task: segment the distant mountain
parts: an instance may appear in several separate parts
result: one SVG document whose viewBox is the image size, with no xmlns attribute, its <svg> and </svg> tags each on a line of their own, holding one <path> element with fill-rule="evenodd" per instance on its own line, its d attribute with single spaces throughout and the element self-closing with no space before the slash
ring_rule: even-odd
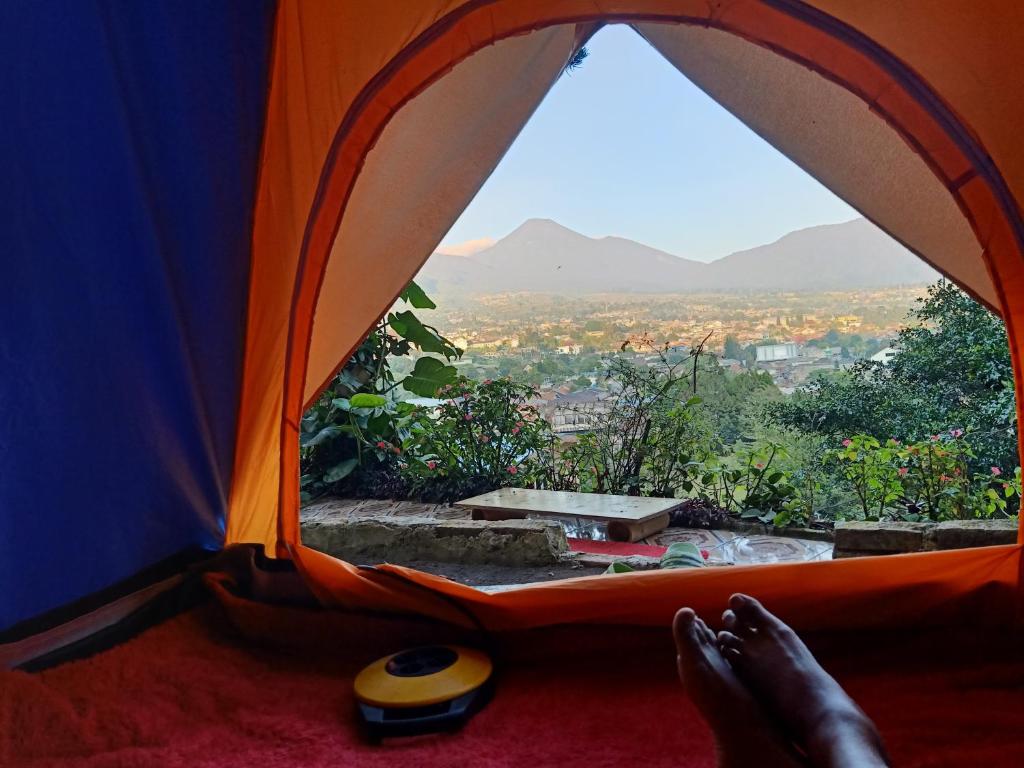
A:
<svg viewBox="0 0 1024 768">
<path fill-rule="evenodd" d="M 845 223 L 817 226 L 791 232 L 773 243 L 734 253 L 708 264 L 704 285 L 709 290 L 743 291 L 759 289 L 803 291 L 868 288 L 934 282 L 940 274 L 864 218 L 859 218 Z"/>
<path fill-rule="evenodd" d="M 627 239 L 616 237 L 590 238 L 546 219 L 531 219 L 491 246 L 467 256 L 433 253 L 419 275 L 427 290 L 448 290 L 471 293 L 527 292 L 576 294 L 641 292 L 654 293 L 841 290 L 927 283 L 938 278 L 937 273 L 865 219 L 792 231 L 773 243 L 734 253 L 709 263 L 684 259 Z"/>
</svg>

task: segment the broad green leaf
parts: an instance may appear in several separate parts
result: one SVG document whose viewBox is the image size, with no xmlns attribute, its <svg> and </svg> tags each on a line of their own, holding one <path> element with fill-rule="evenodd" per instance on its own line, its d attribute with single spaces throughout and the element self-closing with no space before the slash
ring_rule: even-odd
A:
<svg viewBox="0 0 1024 768">
<path fill-rule="evenodd" d="M 381 395 L 366 393 L 358 393 L 349 398 L 350 405 L 355 408 L 373 408 L 384 407 L 387 403 L 387 399 Z"/>
<path fill-rule="evenodd" d="M 416 363 L 411 374 L 402 381 L 402 385 L 406 390 L 423 397 L 433 397 L 441 386 L 452 384 L 457 380 L 457 371 L 454 366 L 450 366 L 435 358 L 427 357 L 421 357 Z"/>
<path fill-rule="evenodd" d="M 351 473 L 358 465 L 358 461 L 355 457 L 343 461 L 326 471 L 322 479 L 328 483 L 333 483 L 339 481 Z"/>
<path fill-rule="evenodd" d="M 423 325 L 417 317 L 409 310 L 389 315 L 389 324 L 394 332 L 413 343 L 423 351 L 450 356 L 454 354 L 453 347 L 447 343 L 444 339 Z"/>
<path fill-rule="evenodd" d="M 371 436 L 375 436 L 373 441 L 376 441 L 376 437 L 383 437 L 389 432 L 392 425 L 391 417 L 387 412 L 370 417 L 367 421 L 367 430 Z"/>
<path fill-rule="evenodd" d="M 420 309 L 435 309 L 436 305 L 426 294 L 418 284 L 411 280 L 401 295 L 400 298 L 408 303 L 415 308 Z"/>
</svg>

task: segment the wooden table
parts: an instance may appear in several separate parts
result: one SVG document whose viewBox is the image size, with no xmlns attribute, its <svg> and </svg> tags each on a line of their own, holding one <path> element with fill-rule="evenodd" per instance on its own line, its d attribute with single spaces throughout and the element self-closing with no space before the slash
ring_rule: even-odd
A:
<svg viewBox="0 0 1024 768">
<path fill-rule="evenodd" d="M 663 530 L 669 524 L 669 513 L 681 505 L 683 501 L 675 499 L 625 496 L 513 488 L 504 488 L 458 502 L 453 506 L 470 510 L 474 520 L 496 520 L 519 519 L 529 516 L 560 518 L 580 518 L 607 523 L 607 535 L 610 540 L 633 542 Z"/>
</svg>

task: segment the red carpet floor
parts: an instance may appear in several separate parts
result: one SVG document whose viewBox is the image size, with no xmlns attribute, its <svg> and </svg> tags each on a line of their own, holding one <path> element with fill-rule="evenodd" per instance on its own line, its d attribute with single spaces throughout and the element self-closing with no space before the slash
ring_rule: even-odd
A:
<svg viewBox="0 0 1024 768">
<path fill-rule="evenodd" d="M 668 548 L 663 546 L 623 542 L 605 541 L 569 538 L 568 543 L 570 551 L 594 554 L 604 554 L 623 557 L 633 555 L 640 555 L 652 557 L 661 557 Z"/>
<path fill-rule="evenodd" d="M 691 768 L 712 766 L 711 741 L 675 682 L 671 652 L 622 654 L 589 659 L 582 651 L 556 662 L 509 665 L 503 670 L 495 700 L 458 735 L 424 737 L 373 747 L 362 744 L 352 721 L 351 661 L 308 654 L 286 653 L 253 647 L 225 626 L 215 605 L 168 622 L 110 651 L 37 674 L 0 673 L 0 766 L 73 766 L 123 768 L 131 766 L 303 767 L 452 766 L 481 768 L 545 766 Z M 828 663 L 882 728 L 897 766 L 1024 766 L 1024 667 L 1007 638 L 978 638 L 953 650 L 945 633 L 941 650 L 924 637 L 887 641 L 848 638 L 826 655 Z"/>
</svg>

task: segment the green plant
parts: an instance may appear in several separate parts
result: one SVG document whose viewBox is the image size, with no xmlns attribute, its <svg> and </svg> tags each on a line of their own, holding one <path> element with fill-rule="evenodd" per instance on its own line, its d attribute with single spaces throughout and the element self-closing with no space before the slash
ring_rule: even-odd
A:
<svg viewBox="0 0 1024 768">
<path fill-rule="evenodd" d="M 834 451 L 833 456 L 839 465 L 842 475 L 847 481 L 858 499 L 864 520 L 880 520 L 886 516 L 886 510 L 902 498 L 902 487 L 899 469 L 895 461 L 899 455 L 897 443 L 891 440 L 884 444 L 870 435 L 858 434 L 842 441 L 842 447 Z"/>
<path fill-rule="evenodd" d="M 403 472 L 413 492 L 435 501 L 449 501 L 504 486 L 530 486 L 542 478 L 545 458 L 551 439 L 550 428 L 529 401 L 538 395 L 533 387 L 504 378 L 477 383 L 464 378 L 438 392 L 445 399 L 435 412 L 421 411 L 409 426 L 409 433 L 403 443 Z"/>
<path fill-rule="evenodd" d="M 429 397 L 440 387 L 455 381 L 458 372 L 448 362 L 460 356 L 462 352 L 434 328 L 421 322 L 409 308 L 390 313 L 377 324 L 303 417 L 300 427 L 300 485 L 304 501 L 337 489 L 341 484 L 352 481 L 356 472 L 387 477 L 378 484 L 382 490 L 400 490 L 396 485 L 396 462 L 402 444 L 408 437 L 414 407 L 395 398 L 398 387 L 414 394 Z M 434 309 L 435 305 L 416 283 L 411 282 L 401 294 L 400 300 L 411 309 Z M 422 352 L 407 375 L 397 377 L 392 366 L 396 359 L 413 356 L 414 352 Z"/>
<path fill-rule="evenodd" d="M 730 455 L 709 457 L 701 466 L 695 467 L 693 488 L 699 493 L 733 514 L 745 519 L 757 519 L 767 523 L 773 522 L 796 492 L 786 472 L 778 468 L 778 463 L 785 455 L 785 448 L 778 442 L 766 441 L 758 443 L 744 445 Z"/>
<path fill-rule="evenodd" d="M 1015 468 L 1013 476 L 1005 479 L 1000 479 L 1001 471 L 998 467 L 990 467 L 990 475 L 979 474 L 975 477 L 980 487 L 978 494 L 978 504 L 985 517 L 995 517 L 1001 515 L 1009 516 L 1015 512 L 1019 512 L 1019 506 L 1021 495 L 1021 482 L 1022 476 L 1021 467 Z M 1013 509 L 1011 503 L 1017 505 Z"/>
<path fill-rule="evenodd" d="M 986 518 L 1013 515 L 1020 496 L 1020 475 L 1019 467 L 1011 478 L 1004 478 L 1002 470 L 993 464 L 987 471 L 975 472 L 970 469 L 976 456 L 964 430 L 954 429 L 906 445 L 892 437 L 884 443 L 868 435 L 858 434 L 844 440 L 842 447 L 833 451 L 832 456 L 860 502 L 862 516 L 868 520 L 897 519 L 912 521 Z"/>
<path fill-rule="evenodd" d="M 843 435 L 868 434 L 883 442 L 895 435 L 912 442 L 922 441 L 955 423 L 970 434 L 974 456 L 970 462 L 972 472 L 983 472 L 992 464 L 1008 471 L 1018 462 L 1017 429 L 1012 366 L 1004 322 L 950 282 L 938 281 L 911 315 L 912 325 L 902 330 L 893 345 L 899 352 L 885 364 L 862 359 L 848 371 L 818 378 L 786 400 L 767 404 L 764 414 L 771 423 L 835 439 Z"/>
<path fill-rule="evenodd" d="M 595 438 L 592 433 L 583 433 L 573 442 L 568 443 L 562 442 L 555 434 L 550 437 L 544 459 L 539 486 L 549 490 L 591 492 L 595 490 L 595 478 L 594 457 L 596 453 Z"/>
<path fill-rule="evenodd" d="M 607 399 L 597 405 L 588 405 L 581 414 L 593 426 L 573 444 L 553 451 L 547 480 L 549 487 L 575 489 L 591 492 L 633 495 L 675 496 L 691 475 L 693 466 L 703 460 L 711 450 L 712 437 L 701 405 L 702 399 L 694 393 L 698 383 L 700 346 L 691 355 L 672 361 L 667 344 L 659 346 L 641 339 L 635 344 L 655 359 L 648 365 L 639 365 L 621 357 L 606 358 L 604 379 L 611 392 Z"/>
</svg>

